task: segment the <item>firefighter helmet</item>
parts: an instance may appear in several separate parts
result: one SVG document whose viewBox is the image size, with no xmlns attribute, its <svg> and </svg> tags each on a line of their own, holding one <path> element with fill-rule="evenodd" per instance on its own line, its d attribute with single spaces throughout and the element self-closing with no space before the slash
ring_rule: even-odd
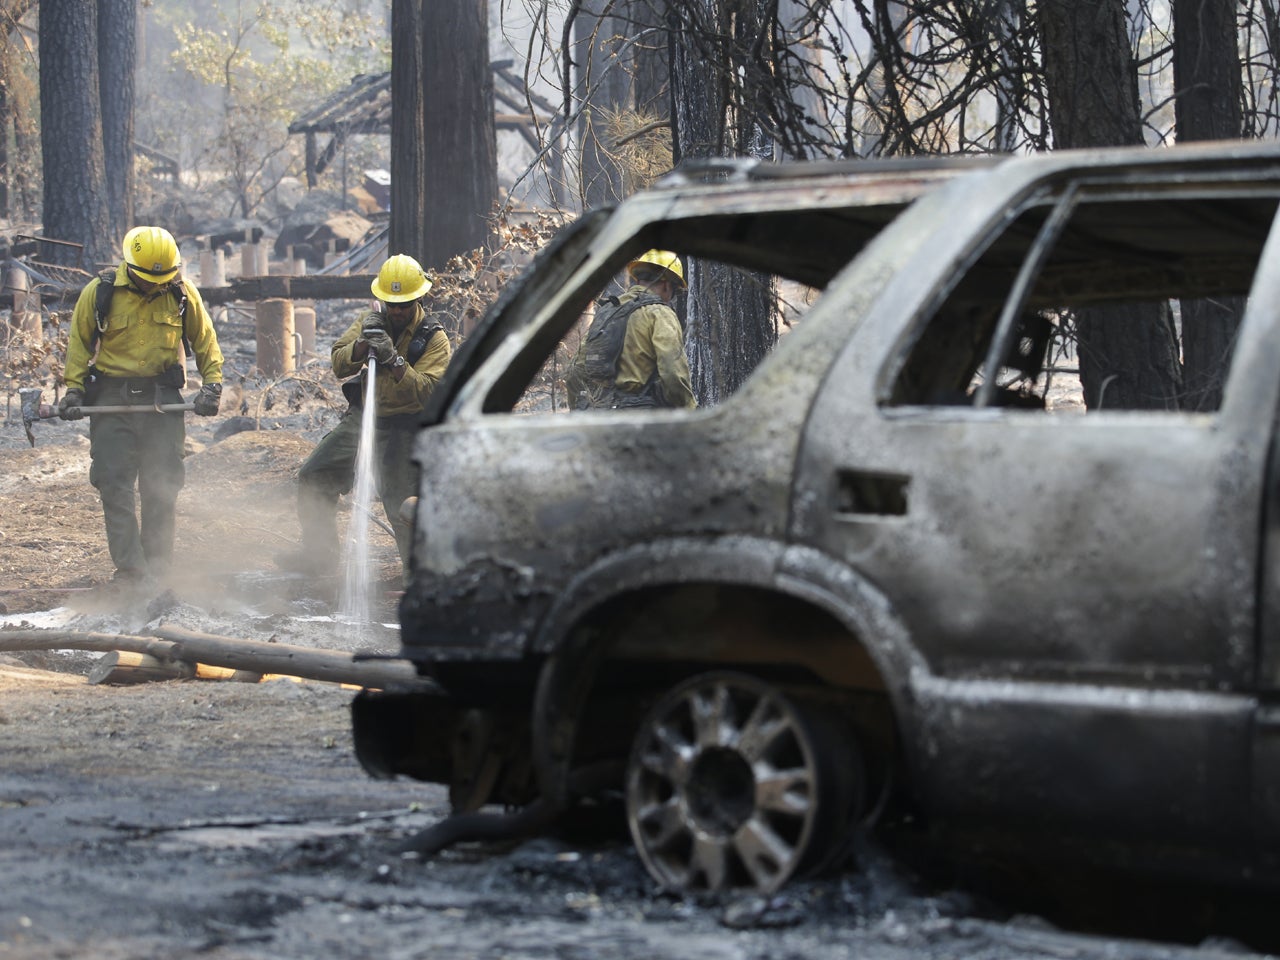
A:
<svg viewBox="0 0 1280 960">
<path fill-rule="evenodd" d="M 409 255 L 397 254 L 385 261 L 371 285 L 372 292 L 376 298 L 384 302 L 399 303 L 414 301 L 425 295 L 430 289 L 432 285 L 419 263 Z"/>
<path fill-rule="evenodd" d="M 165 283 L 177 276 L 181 263 L 181 256 L 173 236 L 165 229 L 153 226 L 140 226 L 132 229 L 125 236 L 122 247 L 123 256 L 127 265 L 142 275 L 143 279 L 156 283 Z"/>
<path fill-rule="evenodd" d="M 673 274 L 679 288 L 684 288 L 686 284 L 681 261 L 675 253 L 669 251 L 653 249 L 642 254 L 627 265 L 627 272 L 632 275 L 636 268 L 647 264 Z"/>
</svg>

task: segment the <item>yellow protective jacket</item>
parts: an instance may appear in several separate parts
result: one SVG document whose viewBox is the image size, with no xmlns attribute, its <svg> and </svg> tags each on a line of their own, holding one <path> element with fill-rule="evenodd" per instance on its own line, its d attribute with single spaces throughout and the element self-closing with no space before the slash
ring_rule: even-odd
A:
<svg viewBox="0 0 1280 960">
<path fill-rule="evenodd" d="M 95 323 L 96 291 L 102 280 L 96 277 L 83 288 L 73 311 L 63 375 L 68 388 L 83 389 L 91 363 L 105 378 L 147 378 L 157 376 L 183 360 L 183 329 L 197 360 L 197 368 L 204 383 L 221 383 L 223 358 L 209 314 L 195 285 L 182 278 L 187 300 L 184 318 L 179 315 L 179 297 L 167 286 L 145 296 L 132 282 L 123 261 L 117 268 L 114 283 L 115 288 L 95 358 L 92 354 Z"/>
<path fill-rule="evenodd" d="M 414 365 L 406 368 L 403 378 L 398 383 L 390 370 L 379 368 L 375 390 L 377 415 L 384 416 L 421 412 L 429 396 L 444 374 L 451 356 L 451 347 L 447 334 L 439 329 L 429 340 L 425 351 Z M 357 320 L 332 344 L 331 359 L 334 374 L 341 380 L 364 373 L 366 362 L 352 360 L 352 351 L 367 318 L 377 311 L 368 311 Z M 401 331 L 389 330 L 398 354 L 404 356 L 425 313 L 419 303 L 411 321 Z"/>
<path fill-rule="evenodd" d="M 664 406 L 693 409 L 697 405 L 691 389 L 690 376 L 684 344 L 684 332 L 674 310 L 665 304 L 651 304 L 638 308 L 628 319 L 628 327 L 619 358 L 615 385 L 621 392 L 638 394 L 656 373 L 661 387 Z M 647 292 L 646 286 L 635 284 L 619 297 L 619 303 L 624 304 Z"/>
</svg>

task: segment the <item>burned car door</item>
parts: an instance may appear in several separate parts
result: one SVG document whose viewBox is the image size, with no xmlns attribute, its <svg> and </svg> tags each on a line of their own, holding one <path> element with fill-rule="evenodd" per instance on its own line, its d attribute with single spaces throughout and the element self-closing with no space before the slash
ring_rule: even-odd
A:
<svg viewBox="0 0 1280 960">
<path fill-rule="evenodd" d="M 903 271 L 836 364 L 807 428 L 797 485 L 795 537 L 841 559 L 886 593 L 920 657 L 910 681 L 913 708 L 906 724 L 911 772 L 925 807 L 956 825 L 1001 824 L 1069 836 L 1247 847 L 1251 839 L 1251 741 L 1257 710 L 1257 581 L 1266 472 L 1277 393 L 1277 243 L 1268 243 L 1280 198 L 1280 166 L 1266 161 L 1247 171 L 1186 163 L 1142 173 L 1103 164 L 1032 182 L 987 181 L 948 199 L 957 220 L 978 207 L 1004 211 L 972 235 L 943 230 L 917 252 L 919 269 Z M 1115 409 L 1106 379 L 1084 404 L 1079 353 L 1098 341 L 1076 335 L 1085 324 L 1114 333 L 1126 324 L 1189 325 L 1197 304 L 1233 304 L 1245 312 L 1220 407 L 1202 410 L 1187 392 L 1149 398 L 1143 409 Z"/>
<path fill-rule="evenodd" d="M 820 289 L 918 197 L 955 174 L 923 165 L 895 168 L 878 181 L 873 171 L 852 188 L 847 177 L 810 176 L 814 182 L 752 185 L 733 191 L 677 183 L 672 191 L 636 196 L 615 217 L 582 225 L 544 254 L 518 293 L 492 310 L 470 349 L 446 377 L 415 451 L 424 468 L 412 582 L 400 611 L 406 648 L 431 648 L 433 656 L 518 661 L 528 656 L 538 633 L 549 648 L 560 638 L 544 621 L 550 608 L 583 572 L 632 549 L 653 548 L 642 562 L 655 578 L 676 568 L 656 544 L 671 540 L 735 535 L 782 541 L 798 438 L 813 389 L 832 362 L 830 348 L 802 352 L 751 397 L 724 395 L 696 410 L 660 409 L 569 411 L 563 378 L 575 342 L 600 298 L 621 292 L 620 279 L 629 260 L 652 248 L 674 250 L 694 271 L 717 271 L 725 280 L 767 291 L 754 322 L 783 331 L 806 322 L 800 316 Z M 674 306 L 691 325 L 684 302 Z"/>
</svg>

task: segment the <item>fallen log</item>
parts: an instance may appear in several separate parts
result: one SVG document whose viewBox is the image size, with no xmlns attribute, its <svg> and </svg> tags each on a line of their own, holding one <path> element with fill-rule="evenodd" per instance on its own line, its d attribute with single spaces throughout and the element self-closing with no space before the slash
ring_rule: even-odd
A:
<svg viewBox="0 0 1280 960">
<path fill-rule="evenodd" d="M 128 685 L 157 681 L 191 679 L 196 675 L 193 666 L 183 661 L 162 660 L 148 654 L 116 650 L 105 654 L 90 670 L 87 676 L 89 684 Z"/>
<path fill-rule="evenodd" d="M 158 659 L 168 659 L 175 650 L 174 644 L 151 637 L 131 635 L 68 631 L 49 629 L 33 629 L 29 630 L 0 630 L 0 652 L 15 652 L 37 650 L 76 649 L 105 652 L 124 650 L 152 655 Z"/>
<path fill-rule="evenodd" d="M 257 683 L 263 679 L 263 674 L 201 663 L 193 664 L 184 660 L 162 660 L 145 653 L 116 650 L 106 654 L 94 665 L 87 676 L 89 684 L 128 685 L 165 680 L 197 679 Z"/>
<path fill-rule="evenodd" d="M 236 669 L 372 687 L 414 685 L 435 687 L 434 683 L 419 677 L 413 664 L 404 659 L 383 659 L 357 660 L 349 653 L 277 643 L 237 640 L 199 632 L 172 625 L 161 624 L 152 631 L 159 638 L 177 644 L 183 659 Z"/>
<path fill-rule="evenodd" d="M 270 674 L 377 689 L 414 687 L 436 689 L 433 682 L 418 675 L 412 662 L 398 659 L 356 661 L 351 653 L 198 633 L 174 626 L 160 625 L 152 636 L 49 630 L 0 630 L 0 652 L 73 649 L 107 652 L 124 651 L 148 655 L 162 662 L 182 662 L 264 674 Z"/>
</svg>

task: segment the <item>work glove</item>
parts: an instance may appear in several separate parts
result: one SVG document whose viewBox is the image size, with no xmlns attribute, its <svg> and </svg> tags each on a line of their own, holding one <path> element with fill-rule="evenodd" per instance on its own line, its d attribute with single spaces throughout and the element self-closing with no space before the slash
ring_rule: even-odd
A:
<svg viewBox="0 0 1280 960">
<path fill-rule="evenodd" d="M 67 390 L 59 402 L 57 410 L 59 418 L 65 421 L 72 421 L 82 419 L 85 415 L 82 408 L 85 404 L 85 394 L 82 389 L 72 388 Z"/>
<path fill-rule="evenodd" d="M 397 355 L 395 346 L 389 334 L 385 330 L 376 329 L 365 332 L 364 338 L 368 344 L 371 356 L 375 358 L 380 367 L 386 367 L 390 365 Z"/>
<path fill-rule="evenodd" d="M 221 383 L 204 383 L 193 400 L 193 412 L 200 416 L 213 416 L 218 413 L 222 388 Z"/>
<path fill-rule="evenodd" d="M 383 314 L 376 312 L 371 312 L 365 318 L 362 325 L 362 337 L 366 339 L 372 331 L 387 331 L 387 318 Z"/>
</svg>

